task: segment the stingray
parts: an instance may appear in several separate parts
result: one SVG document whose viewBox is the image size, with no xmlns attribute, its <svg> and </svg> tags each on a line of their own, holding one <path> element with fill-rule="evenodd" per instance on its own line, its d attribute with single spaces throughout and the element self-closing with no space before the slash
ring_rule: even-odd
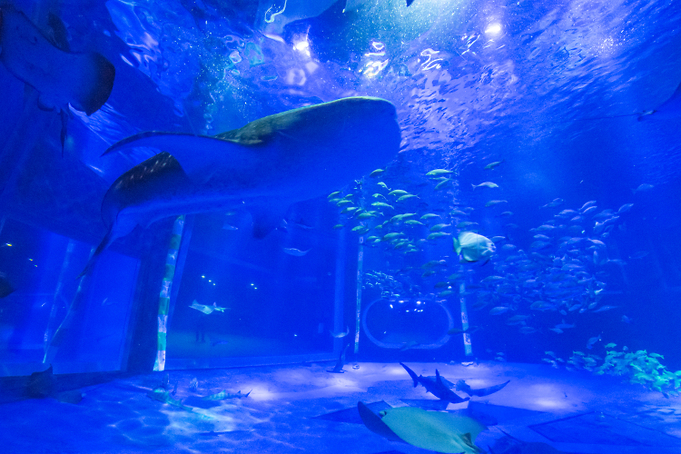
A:
<svg viewBox="0 0 681 454">
<path fill-rule="evenodd" d="M 418 376 L 415 372 L 402 363 L 400 363 L 408 373 L 412 379 L 415 387 L 420 384 L 426 388 L 426 390 L 442 400 L 454 403 L 461 403 L 469 400 L 469 398 L 462 398 L 452 391 L 448 385 L 453 385 L 441 377 L 438 370 L 436 370 L 436 378 L 430 377 Z"/>
<path fill-rule="evenodd" d="M 504 388 L 510 381 L 510 380 L 500 384 L 485 388 L 476 389 L 472 389 L 464 380 L 459 380 L 456 385 L 456 390 L 464 392 L 470 396 L 476 396 L 481 397 L 489 395 L 498 391 Z"/>
<path fill-rule="evenodd" d="M 400 407 L 386 410 L 382 412 L 381 422 L 387 426 L 394 434 L 407 443 L 421 448 L 443 453 L 460 453 L 475 454 L 484 452 L 473 443 L 479 433 L 487 428 L 476 420 L 467 416 L 457 415 L 451 413 L 426 411 L 422 409 L 413 407 Z"/>
<path fill-rule="evenodd" d="M 75 109 L 90 115 L 95 112 L 107 101 L 112 90 L 115 76 L 115 68 L 105 57 L 98 53 L 74 53 L 69 51 L 65 36 L 65 28 L 57 16 L 50 15 L 51 37 L 47 36 L 31 22 L 25 14 L 11 6 L 3 5 L 0 9 L 0 60 L 13 75 L 39 92 L 38 104 L 42 110 L 58 110 L 62 117 L 62 148 L 65 137 L 65 127 L 69 104 Z"/>
<path fill-rule="evenodd" d="M 357 179 L 392 160 L 399 151 L 401 137 L 394 106 L 386 100 L 368 97 L 351 97 L 292 110 L 258 119 L 241 128 L 213 136 L 160 132 L 146 132 L 122 140 L 108 149 L 105 155 L 141 147 L 155 148 L 163 151 L 126 172 L 113 183 L 103 199 L 102 214 L 109 231 L 94 253 L 87 270 L 96 256 L 116 239 L 128 234 L 138 225 L 147 226 L 156 221 L 176 215 L 229 210 L 239 208 L 249 210 L 253 218 L 253 233 L 256 238 L 263 238 L 279 224 L 290 204 L 324 195 Z"/>
<path fill-rule="evenodd" d="M 73 390 L 56 392 L 58 387 L 53 372 L 53 368 L 51 364 L 45 371 L 35 372 L 29 376 L 25 392 L 28 397 L 35 398 L 44 398 L 51 397 L 56 399 L 61 402 L 76 404 L 80 402 L 83 397 L 83 393 L 78 390 Z"/>
<path fill-rule="evenodd" d="M 404 442 L 394 431 L 383 422 L 380 416 L 375 413 L 366 405 L 360 401 L 358 404 L 358 411 L 361 419 L 365 426 L 371 431 L 391 441 L 397 441 Z"/>
</svg>

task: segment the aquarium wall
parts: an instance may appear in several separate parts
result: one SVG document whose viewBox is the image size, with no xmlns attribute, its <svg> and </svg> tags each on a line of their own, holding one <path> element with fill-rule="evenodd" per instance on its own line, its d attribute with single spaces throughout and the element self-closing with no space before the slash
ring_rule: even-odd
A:
<svg viewBox="0 0 681 454">
<path fill-rule="evenodd" d="M 57 373 L 75 373 L 117 371 L 125 368 L 131 342 L 129 329 L 132 305 L 138 270 L 138 260 L 116 253 L 107 254 L 88 279 L 76 280 L 73 276 L 91 252 L 90 245 L 5 217 L 2 224 L 0 258 L 7 272 L 3 272 L 3 302 L 0 315 L 2 322 L 2 376 L 26 375 L 43 368 L 42 364 L 53 364 Z"/>
<path fill-rule="evenodd" d="M 680 274 L 679 97 L 681 38 L 673 30 L 680 16 L 677 6 L 663 2 L 582 4 L 578 2 L 500 3 L 429 0 L 402 1 L 112 2 L 17 2 L 3 10 L 4 42 L 0 72 L 4 108 L 0 110 L 0 261 L 6 295 L 0 299 L 2 374 L 26 374 L 54 362 L 55 371 L 186 369 L 328 359 L 415 360 L 467 362 L 486 359 L 552 363 L 561 366 L 575 354 L 606 356 L 605 345 L 663 354 L 669 368 L 681 368 L 678 340 Z M 68 64 L 73 80 L 53 68 L 33 73 L 45 55 Z M 34 36 L 35 50 L 20 39 Z"/>
</svg>

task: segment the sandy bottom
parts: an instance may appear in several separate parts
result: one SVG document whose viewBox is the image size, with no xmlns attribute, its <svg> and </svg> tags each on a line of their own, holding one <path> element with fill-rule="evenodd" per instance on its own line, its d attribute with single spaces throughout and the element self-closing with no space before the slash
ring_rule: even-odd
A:
<svg viewBox="0 0 681 454">
<path fill-rule="evenodd" d="M 329 364 L 260 367 L 221 370 L 169 372 L 171 388 L 177 383 L 175 398 L 188 405 L 183 408 L 151 399 L 147 394 L 162 383 L 165 373 L 137 376 L 83 389 L 84 399 L 78 404 L 63 403 L 51 398 L 26 400 L 0 405 L 0 452 L 13 454 L 60 453 L 353 453 L 361 454 L 433 452 L 383 439 L 358 422 L 356 408 L 358 400 L 367 403 L 383 401 L 392 406 L 406 406 L 404 399 L 436 399 L 421 387 L 414 388 L 405 370 L 399 364 L 359 363 L 346 365 L 344 374 L 328 373 Z M 610 377 L 597 377 L 584 372 L 557 371 L 547 366 L 503 363 L 483 363 L 469 366 L 428 363 L 408 363 L 417 374 L 434 375 L 436 367 L 442 376 L 453 382 L 464 378 L 472 388 L 485 387 L 512 380 L 503 390 L 486 397 L 473 397 L 476 408 L 484 410 L 489 428 L 477 437 L 476 444 L 488 453 L 552 452 L 508 449 L 509 435 L 519 447 L 521 442 L 540 442 L 565 452 L 580 453 L 681 453 L 681 402 Z M 222 391 L 252 393 L 246 398 L 233 398 L 209 403 L 199 398 Z M 464 410 L 469 403 L 449 405 L 448 411 Z M 198 390 L 190 391 L 190 384 L 195 377 L 198 381 Z"/>
</svg>

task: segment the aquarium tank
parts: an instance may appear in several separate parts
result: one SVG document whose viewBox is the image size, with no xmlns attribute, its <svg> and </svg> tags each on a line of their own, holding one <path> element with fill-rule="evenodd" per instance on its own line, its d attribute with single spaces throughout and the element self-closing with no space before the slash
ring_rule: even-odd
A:
<svg viewBox="0 0 681 454">
<path fill-rule="evenodd" d="M 3 0 L 0 4 L 0 441 L 2 453 L 337 453 L 341 454 L 520 453 L 670 454 L 681 450 L 681 2 L 656 0 Z"/>
</svg>

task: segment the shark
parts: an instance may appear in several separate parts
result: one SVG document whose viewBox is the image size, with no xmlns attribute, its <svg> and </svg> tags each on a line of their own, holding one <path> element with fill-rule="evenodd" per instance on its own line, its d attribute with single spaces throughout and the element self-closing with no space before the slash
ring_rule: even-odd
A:
<svg viewBox="0 0 681 454">
<path fill-rule="evenodd" d="M 464 392 L 470 396 L 474 396 L 483 397 L 489 395 L 498 391 L 504 388 L 510 381 L 510 380 L 500 384 L 485 388 L 473 389 L 463 380 L 458 380 L 456 384 L 456 390 Z"/>
<path fill-rule="evenodd" d="M 192 408 L 187 406 L 183 404 L 181 400 L 172 397 L 171 393 L 159 388 L 147 392 L 147 397 L 153 400 L 163 403 L 168 404 L 187 411 L 192 411 Z"/>
<path fill-rule="evenodd" d="M 56 15 L 50 15 L 49 20 L 51 31 L 48 37 L 21 11 L 10 5 L 1 5 L 0 10 L 0 61 L 14 76 L 39 92 L 38 105 L 42 110 L 56 110 L 60 113 L 62 121 L 61 143 L 63 148 L 66 132 L 66 124 L 68 117 L 68 106 L 91 115 L 102 107 L 107 101 L 112 91 L 115 77 L 115 66 L 101 54 L 95 52 L 83 53 L 70 52 L 64 25 Z"/>
<path fill-rule="evenodd" d="M 224 390 L 220 392 L 212 395 L 204 397 L 204 399 L 209 400 L 217 401 L 229 399 L 239 399 L 248 397 L 252 391 L 247 392 L 249 393 L 242 394 L 241 389 L 235 394 L 229 393 Z"/>
<path fill-rule="evenodd" d="M 462 398 L 452 391 L 448 385 L 446 385 L 436 368 L 436 378 L 419 376 L 412 370 L 404 364 L 400 362 L 400 365 L 408 372 L 414 383 L 414 387 L 417 387 L 420 383 L 429 392 L 439 398 L 439 399 L 453 403 L 461 403 L 469 400 L 469 398 Z"/>
<path fill-rule="evenodd" d="M 401 134 L 394 105 L 387 100 L 373 97 L 348 97 L 324 103 L 294 109 L 255 120 L 238 129 L 212 136 L 165 132 L 144 132 L 115 143 L 104 154 L 120 153 L 143 146 L 162 151 L 127 171 L 114 182 L 105 195 L 102 204 L 102 216 L 108 232 L 93 254 L 84 274 L 91 266 L 95 258 L 115 240 L 128 234 L 138 225 L 147 226 L 161 219 L 186 214 L 244 209 L 251 212 L 253 220 L 253 236 L 263 238 L 279 224 L 291 204 L 324 195 L 355 180 L 394 159 L 400 150 Z"/>
</svg>

